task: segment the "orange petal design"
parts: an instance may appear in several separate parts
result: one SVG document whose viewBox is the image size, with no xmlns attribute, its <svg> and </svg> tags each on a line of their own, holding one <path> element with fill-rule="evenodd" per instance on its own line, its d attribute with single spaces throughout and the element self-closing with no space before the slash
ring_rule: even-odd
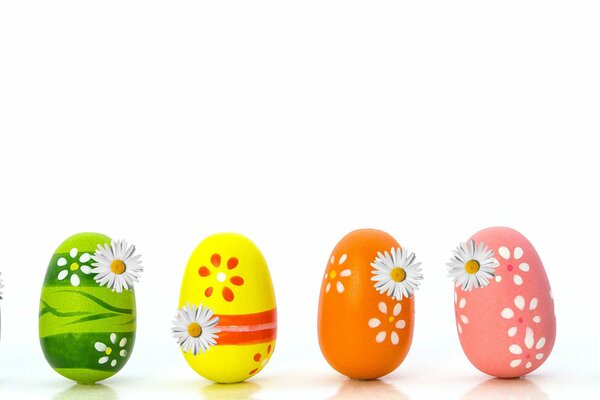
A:
<svg viewBox="0 0 600 400">
<path fill-rule="evenodd" d="M 224 287 L 222 291 L 223 298 L 228 302 L 232 302 L 234 299 L 234 294 L 232 290 L 228 287 Z"/>
</svg>

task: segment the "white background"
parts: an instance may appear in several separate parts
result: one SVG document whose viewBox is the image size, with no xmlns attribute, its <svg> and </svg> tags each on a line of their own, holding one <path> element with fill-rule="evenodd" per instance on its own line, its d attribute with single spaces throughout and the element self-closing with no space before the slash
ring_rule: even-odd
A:
<svg viewBox="0 0 600 400">
<path fill-rule="evenodd" d="M 196 398 L 362 398 L 527 399 L 596 398 L 600 395 L 600 313 L 598 239 L 600 193 L 598 189 L 600 116 L 600 6 L 597 1 L 217 1 L 213 2 L 103 1 L 3 1 L 0 5 L 0 243 L 5 291 L 0 348 L 0 398 L 73 399 Z M 531 240 L 544 261 L 555 295 L 559 331 L 554 353 L 541 368 L 525 380 L 495 381 L 477 371 L 464 357 L 455 331 L 451 284 L 444 265 L 455 245 L 479 229 L 496 225 L 514 226 Z M 81 231 L 95 231 L 134 242 L 143 256 L 145 273 L 137 287 L 139 337 L 130 362 L 117 376 L 96 387 L 77 387 L 53 372 L 44 359 L 37 340 L 38 301 L 45 270 L 55 248 L 68 236 Z M 383 228 L 422 260 L 426 279 L 417 296 L 415 339 L 407 360 L 383 381 L 351 382 L 330 369 L 320 354 L 316 334 L 316 313 L 322 274 L 331 249 L 348 231 L 364 227 Z M 184 268 L 191 251 L 206 235 L 232 230 L 249 236 L 264 253 L 272 272 L 279 308 L 279 342 L 270 366 L 249 383 L 233 386 L 212 385 L 189 369 L 170 334 Z"/>
</svg>

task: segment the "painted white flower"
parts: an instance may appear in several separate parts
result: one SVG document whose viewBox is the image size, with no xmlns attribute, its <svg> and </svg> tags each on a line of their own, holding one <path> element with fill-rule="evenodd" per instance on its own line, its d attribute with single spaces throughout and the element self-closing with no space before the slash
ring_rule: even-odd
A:
<svg viewBox="0 0 600 400">
<path fill-rule="evenodd" d="M 70 281 L 71 285 L 76 287 L 80 285 L 81 280 L 77 272 L 79 271 L 87 276 L 92 272 L 92 268 L 88 265 L 92 258 L 89 253 L 82 253 L 80 254 L 77 248 L 72 248 L 69 253 L 68 259 L 65 257 L 60 257 L 57 261 L 57 266 L 65 269 L 61 269 L 57 276 L 58 280 L 62 281 L 70 275 Z"/>
<path fill-rule="evenodd" d="M 400 301 L 404 297 L 411 297 L 415 290 L 418 289 L 419 281 L 423 279 L 422 271 L 420 262 L 415 263 L 415 254 L 399 247 L 391 249 L 390 254 L 386 251 L 383 255 L 380 251 L 372 264 L 369 264 L 373 267 L 371 280 L 376 282 L 374 286 L 381 294 L 385 293 L 394 299 Z"/>
<path fill-rule="evenodd" d="M 499 265 L 498 261 L 494 258 L 494 252 L 481 242 L 478 246 L 472 239 L 465 243 L 461 243 L 453 252 L 453 256 L 447 264 L 449 268 L 449 276 L 454 279 L 456 287 L 460 287 L 464 291 L 468 291 L 489 285 L 489 279 L 493 278 L 495 274 L 495 268 Z"/>
<path fill-rule="evenodd" d="M 524 254 L 522 247 L 515 247 L 511 254 L 510 249 L 505 246 L 501 246 L 498 250 L 500 257 L 508 261 L 506 268 L 509 274 L 512 274 L 513 281 L 515 285 L 519 286 L 523 284 L 523 278 L 521 273 L 525 273 L 529 272 L 530 268 L 529 264 L 525 262 L 520 261 Z M 518 264 L 516 267 L 512 264 Z"/>
<path fill-rule="evenodd" d="M 329 272 L 325 274 L 324 279 L 329 280 L 326 285 L 325 289 L 326 293 L 330 292 L 334 285 L 336 290 L 339 293 L 343 293 L 345 289 L 342 279 L 351 276 L 351 269 L 343 269 L 343 265 L 347 259 L 347 254 L 342 254 L 338 260 L 337 266 L 335 262 L 335 257 L 333 254 L 330 259 L 330 268 Z"/>
<path fill-rule="evenodd" d="M 524 341 L 524 347 L 517 344 L 513 344 L 508 348 L 510 353 L 519 357 L 513 360 L 509 364 L 511 368 L 516 368 L 525 362 L 525 368 L 530 369 L 533 365 L 533 359 L 539 361 L 543 359 L 544 355 L 541 351 L 546 343 L 545 337 L 540 338 L 536 343 L 535 340 L 532 328 L 526 328 L 526 333 Z"/>
<path fill-rule="evenodd" d="M 178 309 L 176 318 L 173 322 L 174 325 L 172 329 L 173 335 L 182 349 L 186 353 L 191 351 L 193 355 L 197 355 L 201 351 L 205 353 L 212 346 L 217 344 L 216 340 L 220 336 L 216 335 L 221 331 L 217 326 L 220 317 L 213 317 L 214 313 L 213 310 L 202 305 L 198 306 L 187 303 L 184 307 Z"/>
<path fill-rule="evenodd" d="M 4 287 L 3 280 L 0 275 L 0 300 L 4 299 L 3 298 L 3 294 L 2 290 Z M 0 274 L 1 276 L 1 272 Z"/>
<path fill-rule="evenodd" d="M 95 274 L 95 281 L 101 286 L 105 285 L 110 289 L 119 293 L 124 289 L 128 290 L 133 288 L 133 281 L 137 282 L 143 269 L 141 265 L 140 255 L 134 255 L 135 249 L 135 245 L 128 246 L 127 241 L 112 241 L 111 244 L 99 245 L 95 253 L 91 258 L 95 261 L 92 265 L 94 268 L 90 271 Z"/>
<path fill-rule="evenodd" d="M 368 327 L 379 330 L 375 337 L 376 343 L 383 343 L 387 336 L 387 330 L 390 329 L 390 340 L 393 345 L 397 345 L 399 342 L 399 335 L 395 330 L 403 330 L 406 326 L 406 322 L 402 319 L 398 319 L 402 309 L 402 305 L 400 303 L 396 303 L 392 311 L 391 315 L 388 315 L 388 308 L 385 302 L 380 302 L 378 305 L 378 310 L 385 316 L 380 318 L 375 317 L 368 320 Z"/>
<path fill-rule="evenodd" d="M 530 323 L 537 324 L 541 323 L 541 317 L 536 312 L 538 305 L 538 299 L 534 296 L 528 304 L 522 295 L 517 295 L 514 300 L 515 309 L 509 308 L 504 308 L 501 312 L 502 318 L 513 321 L 515 325 L 510 327 L 507 333 L 509 337 L 514 337 L 517 333 L 520 325 Z"/>
<path fill-rule="evenodd" d="M 117 343 L 118 338 L 116 334 L 112 333 L 109 338 L 111 342 L 107 345 L 102 342 L 97 342 L 93 345 L 97 351 L 104 354 L 98 359 L 98 364 L 102 365 L 108 363 L 110 360 L 110 366 L 115 367 L 118 363 L 118 359 L 117 355 L 124 359 L 127 356 L 128 352 L 125 348 L 128 342 L 127 338 L 124 337 Z"/>
<path fill-rule="evenodd" d="M 463 333 L 463 325 L 468 325 L 469 321 L 468 317 L 463 313 L 466 306 L 467 302 L 466 298 L 459 298 L 456 292 L 454 294 L 454 302 L 458 307 L 460 311 L 456 310 L 455 313 L 456 315 L 457 329 L 460 335 Z"/>
</svg>

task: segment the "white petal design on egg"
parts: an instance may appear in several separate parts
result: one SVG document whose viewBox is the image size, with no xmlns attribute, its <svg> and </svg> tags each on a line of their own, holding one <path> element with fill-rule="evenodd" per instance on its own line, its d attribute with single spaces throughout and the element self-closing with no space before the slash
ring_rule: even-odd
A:
<svg viewBox="0 0 600 400">
<path fill-rule="evenodd" d="M 387 314 L 387 306 L 384 302 L 380 302 L 378 305 L 378 308 L 381 313 L 386 314 Z"/>
<path fill-rule="evenodd" d="M 457 322 L 457 327 L 459 334 L 462 334 L 463 332 L 462 327 L 459 322 L 458 324 Z"/>
<path fill-rule="evenodd" d="M 128 342 L 127 339 L 128 338 L 122 338 L 120 342 L 119 341 L 119 346 L 122 347 L 126 346 L 127 342 Z"/>
<path fill-rule="evenodd" d="M 460 320 L 466 325 L 468 325 L 469 324 L 469 320 L 467 316 L 465 315 L 460 315 Z"/>
<path fill-rule="evenodd" d="M 517 355 L 523 354 L 522 353 L 522 348 L 518 345 L 514 344 L 509 347 L 510 354 L 511 353 Z"/>
<path fill-rule="evenodd" d="M 347 254 L 343 254 L 340 258 L 338 262 L 339 266 L 340 265 L 344 264 L 347 259 Z"/>
<path fill-rule="evenodd" d="M 375 340 L 378 343 L 383 343 L 386 337 L 386 333 L 385 331 L 381 331 L 376 335 Z"/>
<path fill-rule="evenodd" d="M 514 303 L 517 308 L 522 311 L 523 310 L 524 310 L 525 305 L 525 301 L 523 296 L 519 295 L 515 297 Z"/>
<path fill-rule="evenodd" d="M 543 353 L 540 353 L 536 354 L 535 358 L 538 360 L 540 360 L 544 358 L 544 354 Z"/>
<path fill-rule="evenodd" d="M 97 351 L 102 352 L 106 351 L 107 347 L 104 343 L 98 342 L 96 342 L 94 346 Z"/>
<path fill-rule="evenodd" d="M 515 368 L 519 366 L 522 362 L 522 360 L 518 359 L 514 360 L 512 360 L 509 365 L 510 365 L 511 368 Z"/>
<path fill-rule="evenodd" d="M 462 298 L 459 303 L 459 307 L 460 309 L 464 309 L 465 307 L 467 302 L 465 298 Z"/>
<path fill-rule="evenodd" d="M 99 364 L 104 364 L 109 361 L 109 357 L 105 356 L 103 357 L 101 357 L 98 361 Z"/>
<path fill-rule="evenodd" d="M 531 301 L 529 306 L 529 310 L 535 310 L 537 308 L 538 304 L 538 300 L 535 296 Z"/>
<path fill-rule="evenodd" d="M 346 269 L 342 271 L 341 270 L 340 276 L 343 277 L 347 277 L 351 276 L 351 270 L 347 269 Z"/>
<path fill-rule="evenodd" d="M 334 264 L 334 260 L 335 261 L 333 254 L 330 259 L 330 264 Z"/>
<path fill-rule="evenodd" d="M 375 318 L 371 318 L 368 322 L 368 326 L 371 328 L 375 328 L 381 325 L 381 321 L 379 319 Z"/>
<path fill-rule="evenodd" d="M 518 328 L 516 327 L 512 327 L 508 329 L 508 333 L 507 331 L 509 337 L 514 337 L 517 333 Z"/>
<path fill-rule="evenodd" d="M 510 319 L 514 317 L 514 312 L 512 309 L 508 308 L 504 308 L 501 313 L 501 316 L 505 319 Z"/>
<path fill-rule="evenodd" d="M 502 281 L 502 277 L 499 275 L 498 274 L 495 278 L 495 281 L 499 283 Z"/>
<path fill-rule="evenodd" d="M 80 284 L 80 279 L 78 275 L 76 274 L 72 274 L 70 280 L 71 285 L 75 287 L 79 286 Z"/>
<path fill-rule="evenodd" d="M 343 293 L 344 291 L 344 286 L 341 281 L 338 281 L 336 284 L 336 288 L 339 293 Z"/>
<path fill-rule="evenodd" d="M 67 270 L 64 270 L 60 271 L 57 278 L 62 281 L 63 280 L 68 276 L 68 272 Z"/>
<path fill-rule="evenodd" d="M 329 293 L 331 288 L 331 284 L 332 283 L 328 282 L 325 289 L 326 293 Z"/>
<path fill-rule="evenodd" d="M 111 362 L 111 366 L 114 367 L 116 366 L 117 362 L 116 358 L 115 360 L 114 358 Z"/>
<path fill-rule="evenodd" d="M 92 269 L 91 267 L 86 265 L 82 265 L 80 269 L 82 273 L 86 274 L 86 275 L 90 274 Z"/>
<path fill-rule="evenodd" d="M 528 263 L 521 263 L 518 268 L 522 271 L 524 272 L 528 272 L 530 269 L 530 267 Z"/>
<path fill-rule="evenodd" d="M 111 333 L 110 338 L 111 343 L 116 344 L 117 336 L 115 333 Z"/>
<path fill-rule="evenodd" d="M 508 248 L 504 246 L 501 246 L 498 250 L 498 252 L 502 258 L 507 259 L 511 258 L 510 257 L 510 252 Z"/>
<path fill-rule="evenodd" d="M 62 257 L 57 260 L 57 265 L 60 267 L 62 267 L 66 265 L 67 264 L 67 260 L 63 257 Z"/>
<path fill-rule="evenodd" d="M 82 263 L 86 263 L 91 260 L 91 258 L 90 254 L 86 253 L 84 253 L 79 259 L 80 262 Z"/>
<path fill-rule="evenodd" d="M 397 329 L 404 329 L 406 325 L 406 322 L 404 320 L 401 320 L 397 321 L 395 325 Z"/>
<path fill-rule="evenodd" d="M 536 345 L 536 349 L 539 350 L 544 347 L 546 342 L 546 338 L 544 337 L 542 337 L 538 342 Z"/>
<path fill-rule="evenodd" d="M 523 249 L 520 247 L 516 247 L 514 250 L 514 257 L 516 260 L 520 259 L 523 255 Z"/>
<path fill-rule="evenodd" d="M 78 249 L 76 248 L 72 248 L 74 249 L 71 249 L 69 253 L 70 257 L 74 259 L 77 255 L 78 253 Z"/>
<path fill-rule="evenodd" d="M 391 334 L 391 341 L 393 345 L 397 345 L 399 342 L 399 336 L 394 330 Z"/>
<path fill-rule="evenodd" d="M 519 286 L 523 284 L 523 280 L 521 276 L 516 274 L 513 276 L 513 280 L 516 285 Z"/>
<path fill-rule="evenodd" d="M 526 366 L 524 366 L 528 369 L 532 367 L 532 363 L 531 362 L 527 362 Z"/>
<path fill-rule="evenodd" d="M 396 317 L 399 315 L 402 309 L 402 307 L 400 303 L 397 303 L 394 307 L 393 312 L 393 316 Z"/>
<path fill-rule="evenodd" d="M 121 350 L 119 354 L 120 354 L 121 357 L 126 357 L 128 353 L 127 352 L 126 350 Z"/>
<path fill-rule="evenodd" d="M 541 323 L 541 317 L 537 315 L 535 316 L 534 316 L 532 320 L 533 320 L 534 323 Z"/>
<path fill-rule="evenodd" d="M 526 330 L 526 334 L 524 342 L 527 349 L 532 349 L 532 348 L 534 344 L 534 336 L 533 331 L 531 328 L 527 327 Z"/>
</svg>

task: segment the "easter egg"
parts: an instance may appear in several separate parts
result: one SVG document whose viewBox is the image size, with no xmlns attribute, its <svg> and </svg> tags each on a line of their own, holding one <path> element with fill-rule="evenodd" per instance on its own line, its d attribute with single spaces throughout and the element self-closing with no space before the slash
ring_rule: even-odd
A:
<svg viewBox="0 0 600 400">
<path fill-rule="evenodd" d="M 48 266 L 41 294 L 39 318 L 39 334 L 41 346 L 47 361 L 56 372 L 76 382 L 89 384 L 111 377 L 127 363 L 134 344 L 136 328 L 136 305 L 132 282 L 138 278 L 141 271 L 139 256 L 134 255 L 135 248 L 119 241 L 115 242 L 105 235 L 94 233 L 79 233 L 65 240 L 54 253 Z"/>
<path fill-rule="evenodd" d="M 371 229 L 361 229 L 349 233 L 337 244 L 328 260 L 321 288 L 318 317 L 318 334 L 321 351 L 329 364 L 340 373 L 355 379 L 374 379 L 390 373 L 400 365 L 407 355 L 412 342 L 414 322 L 414 299 L 413 292 L 421 278 L 419 263 L 414 263 L 414 255 L 403 249 L 393 237 L 383 231 Z"/>
<path fill-rule="evenodd" d="M 205 378 L 220 383 L 234 383 L 243 381 L 256 375 L 262 370 L 272 356 L 276 341 L 277 321 L 275 295 L 267 263 L 260 251 L 248 238 L 236 233 L 221 233 L 209 237 L 202 241 L 193 252 L 187 264 L 182 282 L 178 309 L 172 333 L 180 345 L 185 359 L 192 369 Z"/>
<path fill-rule="evenodd" d="M 451 274 L 455 279 L 454 299 L 457 330 L 461 345 L 467 357 L 474 366 L 484 373 L 501 378 L 510 378 L 523 376 L 539 368 L 551 353 L 556 338 L 556 322 L 552 294 L 546 271 L 538 254 L 528 239 L 514 229 L 503 227 L 494 227 L 479 231 L 456 249 L 449 265 Z"/>
</svg>

